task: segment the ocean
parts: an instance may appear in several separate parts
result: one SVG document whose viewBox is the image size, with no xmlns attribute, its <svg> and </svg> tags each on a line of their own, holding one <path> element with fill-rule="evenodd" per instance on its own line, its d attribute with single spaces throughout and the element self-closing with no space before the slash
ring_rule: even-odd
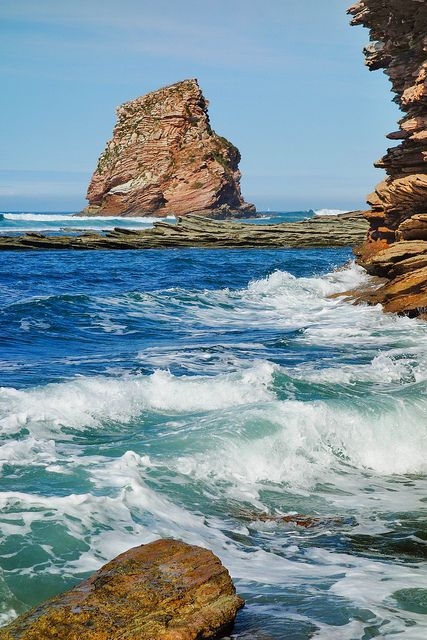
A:
<svg viewBox="0 0 427 640">
<path fill-rule="evenodd" d="M 74 584 L 126 549 L 162 537 L 172 537 L 213 549 L 228 569 L 246 606 L 238 615 L 234 636 L 280 640 L 367 640 L 373 637 L 424 640 L 427 636 L 426 510 L 427 506 L 427 323 L 386 314 L 379 307 L 355 306 L 329 295 L 354 288 L 370 279 L 353 261 L 351 248 L 342 249 L 81 251 L 2 252 L 0 279 L 0 471 L 0 624 Z M 152 220 L 108 220 L 26 212 L 0 215 L 0 233 L 47 230 L 56 234 L 73 228 L 144 227 Z M 268 221 L 299 219 L 312 212 L 266 213 Z"/>
</svg>

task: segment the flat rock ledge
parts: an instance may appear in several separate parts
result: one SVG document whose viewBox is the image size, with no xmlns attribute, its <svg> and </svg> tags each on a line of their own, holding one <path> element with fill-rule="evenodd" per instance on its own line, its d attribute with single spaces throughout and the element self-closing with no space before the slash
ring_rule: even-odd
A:
<svg viewBox="0 0 427 640">
<path fill-rule="evenodd" d="M 330 247 L 353 246 L 363 241 L 367 233 L 368 223 L 361 212 L 350 212 L 335 216 L 319 216 L 298 222 L 269 225 L 213 220 L 194 214 L 179 218 L 176 224 L 165 222 L 155 222 L 153 228 L 139 231 L 119 228 L 104 233 L 88 232 L 71 235 L 45 235 L 37 233 L 29 233 L 18 236 L 0 236 L 0 250 L 74 249 L 79 250 L 106 249 L 143 249 L 189 247 L 200 248 L 245 248 Z"/>
<path fill-rule="evenodd" d="M 244 605 L 244 601 L 236 595 L 230 576 L 218 558 L 211 551 L 174 540 L 164 539 L 130 549 L 107 564 L 90 577 L 67 592 L 51 599 L 22 615 L 0 631 L 0 640 L 197 640 L 213 638 L 230 631 L 237 611 Z"/>
</svg>

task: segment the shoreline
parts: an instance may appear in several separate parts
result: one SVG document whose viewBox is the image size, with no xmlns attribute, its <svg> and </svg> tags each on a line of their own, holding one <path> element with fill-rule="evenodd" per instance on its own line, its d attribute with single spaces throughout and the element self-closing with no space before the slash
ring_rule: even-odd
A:
<svg viewBox="0 0 427 640">
<path fill-rule="evenodd" d="M 27 232 L 21 235 L 0 235 L 0 250 L 94 250 L 98 249 L 133 250 L 188 247 L 201 248 L 292 248 L 353 246 L 363 242 L 369 225 L 360 211 L 331 216 L 320 216 L 296 222 L 261 225 L 231 221 L 218 221 L 193 214 L 178 218 L 176 223 L 155 221 L 152 228 L 141 230 L 134 230 L 118 227 L 105 232 L 87 231 L 71 235 L 51 235 L 35 232 Z"/>
</svg>

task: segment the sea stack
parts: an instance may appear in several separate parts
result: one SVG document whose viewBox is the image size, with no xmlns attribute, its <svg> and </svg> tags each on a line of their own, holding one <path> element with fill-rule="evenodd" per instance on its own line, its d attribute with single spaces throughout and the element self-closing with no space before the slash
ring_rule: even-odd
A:
<svg viewBox="0 0 427 640">
<path fill-rule="evenodd" d="M 383 69 L 390 79 L 396 102 L 405 115 L 399 122 L 399 130 L 388 135 L 389 139 L 401 142 L 388 150 L 386 155 L 374 165 L 385 170 L 388 176 L 367 199 L 371 210 L 365 214 L 371 225 L 367 240 L 359 251 L 359 261 L 371 274 L 385 277 L 389 281 L 370 297 L 370 301 L 383 303 L 385 309 L 412 316 L 425 315 L 427 310 L 427 55 L 427 0 L 361 0 L 349 8 L 353 25 L 362 25 L 370 29 L 370 43 L 364 50 L 367 65 L 370 70 Z"/>
<path fill-rule="evenodd" d="M 118 216 L 183 216 L 193 212 L 214 217 L 242 217 L 255 212 L 255 206 L 244 201 L 240 192 L 239 150 L 227 140 L 214 132 L 210 125 L 207 104 L 196 79 L 188 79 L 158 90 L 125 103 L 117 109 L 117 122 L 112 137 L 100 157 L 87 192 L 88 206 L 82 213 L 86 215 Z"/>
</svg>

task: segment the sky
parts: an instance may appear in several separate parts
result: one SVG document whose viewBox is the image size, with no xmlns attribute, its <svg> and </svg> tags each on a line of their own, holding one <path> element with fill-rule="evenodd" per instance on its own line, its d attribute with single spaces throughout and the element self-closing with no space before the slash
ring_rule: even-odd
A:
<svg viewBox="0 0 427 640">
<path fill-rule="evenodd" d="M 383 177 L 383 172 L 373 168 L 373 162 L 382 156 L 390 144 L 383 136 L 394 129 L 400 115 L 392 100 L 389 82 L 382 72 L 370 73 L 364 65 L 362 50 L 370 35 L 362 27 L 350 27 L 346 10 L 351 0 L 131 0 L 0 0 L 0 81 L 2 89 L 0 128 L 0 211 L 78 211 L 86 205 L 85 192 L 99 156 L 112 133 L 118 104 L 186 78 L 197 78 L 209 105 L 212 128 L 241 149 L 242 194 L 260 210 L 290 211 L 325 208 L 363 209 L 366 196 Z"/>
</svg>

